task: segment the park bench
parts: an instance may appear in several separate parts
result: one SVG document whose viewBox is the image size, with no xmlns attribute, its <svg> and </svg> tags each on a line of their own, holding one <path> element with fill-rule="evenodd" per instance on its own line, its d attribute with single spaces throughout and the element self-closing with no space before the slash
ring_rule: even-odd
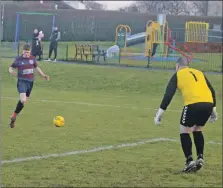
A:
<svg viewBox="0 0 223 188">
<path fill-rule="evenodd" d="M 75 53 L 74 60 L 77 61 L 94 62 L 98 62 L 100 61 L 100 57 L 103 57 L 104 62 L 105 61 L 106 53 L 104 49 L 99 49 L 99 45 L 95 44 L 75 44 Z"/>
</svg>

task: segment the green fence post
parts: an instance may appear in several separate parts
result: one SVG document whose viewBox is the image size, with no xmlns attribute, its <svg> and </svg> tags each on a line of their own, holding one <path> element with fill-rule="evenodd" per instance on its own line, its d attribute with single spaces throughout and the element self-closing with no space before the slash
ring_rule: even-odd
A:
<svg viewBox="0 0 223 188">
<path fill-rule="evenodd" d="M 124 48 L 126 45 L 126 31 L 119 31 L 117 34 L 117 39 L 116 44 L 119 48 L 119 63 L 120 65 L 121 57 L 121 48 Z"/>
<path fill-rule="evenodd" d="M 119 31 L 117 34 L 117 38 L 116 45 L 120 47 L 120 48 L 124 48 L 126 43 L 126 32 L 124 31 Z"/>
<path fill-rule="evenodd" d="M 118 45 L 119 49 L 119 63 L 120 65 L 121 57 L 121 47 L 119 46 Z"/>
<path fill-rule="evenodd" d="M 67 43 L 66 50 L 66 61 L 68 61 L 68 50 L 69 48 Z"/>
</svg>

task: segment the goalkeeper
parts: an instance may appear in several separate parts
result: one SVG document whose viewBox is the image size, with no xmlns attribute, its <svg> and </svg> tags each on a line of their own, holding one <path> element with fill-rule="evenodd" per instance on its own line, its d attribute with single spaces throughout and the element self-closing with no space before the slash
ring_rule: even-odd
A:
<svg viewBox="0 0 223 188">
<path fill-rule="evenodd" d="M 204 137 L 202 133 L 204 127 L 209 118 L 211 123 L 217 120 L 216 105 L 216 101 L 215 92 L 212 86 L 204 74 L 200 71 L 195 69 L 189 68 L 189 62 L 187 58 L 178 58 L 176 66 L 176 73 L 172 77 L 169 82 L 167 86 L 165 94 L 162 101 L 159 109 L 156 115 L 154 120 L 156 125 L 160 125 L 161 120 L 163 112 L 166 110 L 172 99 L 176 91 L 176 89 L 180 90 L 184 98 L 184 106 L 180 122 L 180 137 L 182 149 L 186 158 L 186 165 L 182 172 L 194 172 L 199 170 L 203 166 L 204 162 L 203 154 L 204 150 Z M 193 133 L 194 142 L 196 147 L 197 157 L 196 161 L 193 160 L 192 153 L 192 142 L 189 132 Z"/>
</svg>

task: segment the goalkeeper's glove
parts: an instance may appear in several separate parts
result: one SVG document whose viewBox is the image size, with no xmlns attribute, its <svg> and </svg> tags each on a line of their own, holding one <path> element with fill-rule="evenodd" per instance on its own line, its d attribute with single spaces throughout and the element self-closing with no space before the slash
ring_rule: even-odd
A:
<svg viewBox="0 0 223 188">
<path fill-rule="evenodd" d="M 211 123 L 213 123 L 218 119 L 218 115 L 216 111 L 216 107 L 214 107 L 211 115 L 209 119 L 210 124 Z"/>
<path fill-rule="evenodd" d="M 164 110 L 160 108 L 159 108 L 158 112 L 157 112 L 155 117 L 154 120 L 155 124 L 159 126 L 161 123 L 162 115 L 164 112 Z"/>
</svg>

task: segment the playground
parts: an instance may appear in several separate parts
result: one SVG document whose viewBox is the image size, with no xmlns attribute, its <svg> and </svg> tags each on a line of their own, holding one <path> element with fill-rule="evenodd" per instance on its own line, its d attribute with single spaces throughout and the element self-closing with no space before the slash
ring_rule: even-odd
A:
<svg viewBox="0 0 223 188">
<path fill-rule="evenodd" d="M 116 31 L 116 44 L 108 49 L 107 50 L 107 56 L 111 58 L 119 56 L 119 64 L 121 58 L 130 60 L 139 61 L 148 61 L 147 67 L 158 64 L 167 62 L 171 64 L 177 60 L 181 56 L 187 57 L 191 61 L 191 66 L 203 68 L 206 65 L 211 63 L 211 59 L 218 63 L 220 67 L 222 63 L 222 43 L 216 44 L 216 48 L 215 51 L 208 49 L 209 40 L 209 23 L 201 22 L 195 22 L 191 21 L 185 23 L 185 38 L 183 42 L 178 42 L 176 38 L 172 34 L 172 30 L 168 27 L 168 23 L 165 18 L 165 15 L 160 14 L 162 15 L 158 15 L 157 21 L 149 20 L 146 24 L 146 32 L 131 35 L 131 28 L 127 25 L 121 25 L 117 26 Z M 135 53 L 129 52 L 130 47 L 142 43 L 143 43 L 144 47 L 144 52 L 139 53 Z M 197 47 L 194 48 L 199 48 L 197 44 L 201 46 L 206 44 L 206 49 L 194 51 L 193 45 Z"/>
</svg>

